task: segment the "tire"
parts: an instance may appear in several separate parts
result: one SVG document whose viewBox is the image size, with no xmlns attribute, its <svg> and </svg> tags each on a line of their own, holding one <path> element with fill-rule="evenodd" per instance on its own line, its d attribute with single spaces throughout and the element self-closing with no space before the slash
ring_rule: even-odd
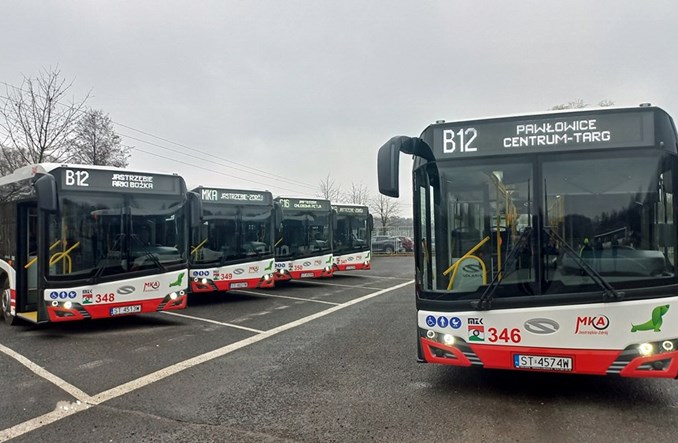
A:
<svg viewBox="0 0 678 443">
<path fill-rule="evenodd" d="M 2 287 L 2 292 L 0 295 L 0 310 L 2 310 L 2 314 L 5 321 L 8 325 L 13 325 L 17 323 L 17 318 L 11 314 L 10 304 L 11 294 L 8 279 L 4 279 Z"/>
<path fill-rule="evenodd" d="M 384 249 L 384 253 L 391 254 L 395 251 L 394 250 L 392 246 L 385 246 Z"/>
</svg>

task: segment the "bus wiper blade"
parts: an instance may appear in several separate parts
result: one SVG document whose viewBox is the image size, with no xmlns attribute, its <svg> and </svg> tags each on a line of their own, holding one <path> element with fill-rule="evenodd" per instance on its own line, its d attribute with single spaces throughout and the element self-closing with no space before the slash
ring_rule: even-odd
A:
<svg viewBox="0 0 678 443">
<path fill-rule="evenodd" d="M 508 264 L 512 263 L 517 255 L 518 251 L 522 249 L 527 240 L 531 235 L 532 231 L 532 227 L 526 227 L 521 234 L 503 263 L 501 267 L 491 282 L 478 300 L 471 303 L 475 310 L 487 310 L 491 309 L 491 305 L 493 298 L 493 296 L 497 288 L 501 283 L 500 277 L 504 272 Z"/>
<path fill-rule="evenodd" d="M 151 259 L 152 262 L 163 272 L 167 272 L 167 269 L 160 261 L 143 243 L 135 234 L 130 235 L 141 247 L 141 249 L 145 256 Z"/>
<path fill-rule="evenodd" d="M 611 284 L 588 264 L 556 231 L 555 229 L 548 227 L 549 234 L 554 236 L 561 244 L 565 249 L 565 250 L 590 278 L 600 286 L 603 290 L 603 294 L 604 300 L 622 300 L 624 297 L 624 292 L 617 291 Z"/>
</svg>

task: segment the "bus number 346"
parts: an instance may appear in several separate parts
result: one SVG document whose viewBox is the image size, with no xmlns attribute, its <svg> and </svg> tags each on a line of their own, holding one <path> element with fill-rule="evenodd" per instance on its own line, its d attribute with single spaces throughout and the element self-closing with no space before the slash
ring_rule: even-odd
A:
<svg viewBox="0 0 678 443">
<path fill-rule="evenodd" d="M 503 328 L 500 332 L 495 328 L 488 328 L 489 336 L 488 341 L 494 343 L 500 341 L 506 343 L 510 342 L 515 343 L 521 343 L 521 337 L 520 330 L 516 328 L 510 330 L 507 328 Z"/>
</svg>

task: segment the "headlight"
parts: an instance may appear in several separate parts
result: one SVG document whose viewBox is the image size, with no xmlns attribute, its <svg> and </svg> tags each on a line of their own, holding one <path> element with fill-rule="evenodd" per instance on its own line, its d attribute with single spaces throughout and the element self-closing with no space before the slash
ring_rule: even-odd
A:
<svg viewBox="0 0 678 443">
<path fill-rule="evenodd" d="M 647 357 L 648 356 L 652 355 L 654 351 L 653 345 L 649 343 L 644 343 L 640 345 L 638 349 L 640 354 Z"/>
</svg>

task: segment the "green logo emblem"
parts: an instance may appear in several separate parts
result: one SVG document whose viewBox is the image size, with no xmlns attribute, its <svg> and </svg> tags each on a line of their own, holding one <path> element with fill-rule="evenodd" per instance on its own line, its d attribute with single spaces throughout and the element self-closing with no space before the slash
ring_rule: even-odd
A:
<svg viewBox="0 0 678 443">
<path fill-rule="evenodd" d="M 652 330 L 655 332 L 660 332 L 663 321 L 663 317 L 669 309 L 669 305 L 664 305 L 656 307 L 652 310 L 652 315 L 650 320 L 644 323 L 636 325 L 632 325 L 631 332 L 642 331 L 648 331 Z"/>
<path fill-rule="evenodd" d="M 178 276 L 177 280 L 171 283 L 170 283 L 169 287 L 173 287 L 180 286 L 182 283 L 183 278 L 185 273 L 183 272 L 181 272 Z"/>
<path fill-rule="evenodd" d="M 264 270 L 264 271 L 268 271 L 272 270 L 272 268 L 274 263 L 273 259 L 269 264 Z"/>
</svg>

